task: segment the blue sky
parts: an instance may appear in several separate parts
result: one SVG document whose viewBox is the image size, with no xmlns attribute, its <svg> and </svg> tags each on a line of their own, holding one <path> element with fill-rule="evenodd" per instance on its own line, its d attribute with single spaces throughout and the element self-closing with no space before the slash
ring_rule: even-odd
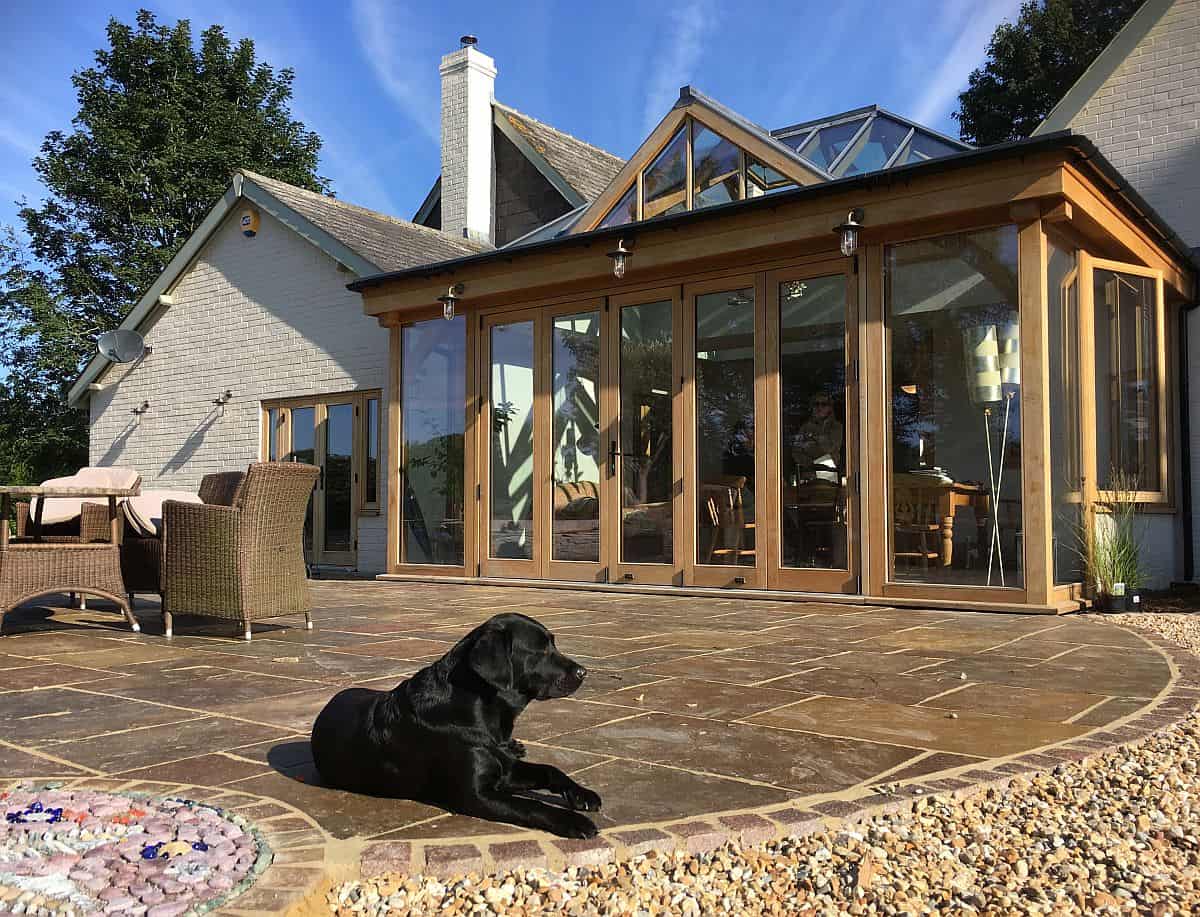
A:
<svg viewBox="0 0 1200 917">
<path fill-rule="evenodd" d="M 325 140 L 321 166 L 341 198 L 398 216 L 411 218 L 438 172 L 439 60 L 466 31 L 480 36 L 479 48 L 497 59 L 497 99 L 621 156 L 628 156 L 676 99 L 679 86 L 689 83 L 760 124 L 778 127 L 874 102 L 957 137 L 950 115 L 969 72 L 982 62 L 989 37 L 1000 20 L 1015 18 L 1021 0 L 777 2 L 746 4 L 701 0 L 678 3 L 407 3 L 396 0 L 349 0 L 335 4 L 308 0 L 171 0 L 159 3 L 89 2 L 82 0 L 2 0 L 0 39 L 0 226 L 14 223 L 17 197 L 40 198 L 41 189 L 30 163 L 46 131 L 68 128 L 75 105 L 70 73 L 91 63 L 110 15 L 131 23 L 139 5 L 153 9 L 162 20 L 191 19 L 195 32 L 217 21 L 235 38 L 252 36 L 264 61 L 296 70 L 294 113 Z"/>
</svg>

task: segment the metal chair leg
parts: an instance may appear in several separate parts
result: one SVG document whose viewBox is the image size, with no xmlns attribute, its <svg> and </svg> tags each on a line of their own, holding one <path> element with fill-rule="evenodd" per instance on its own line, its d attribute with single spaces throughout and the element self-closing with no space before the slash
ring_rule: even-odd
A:
<svg viewBox="0 0 1200 917">
<path fill-rule="evenodd" d="M 306 630 L 314 630 L 314 625 L 310 613 L 306 612 L 305 615 L 305 626 Z"/>
</svg>

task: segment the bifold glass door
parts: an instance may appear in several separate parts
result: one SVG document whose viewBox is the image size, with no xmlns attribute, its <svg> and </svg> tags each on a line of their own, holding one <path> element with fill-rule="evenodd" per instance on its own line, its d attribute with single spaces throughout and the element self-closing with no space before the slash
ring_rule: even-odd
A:
<svg viewBox="0 0 1200 917">
<path fill-rule="evenodd" d="M 294 461 L 317 465 L 321 471 L 306 512 L 304 543 L 307 557 L 312 564 L 354 567 L 357 562 L 357 520 L 363 503 L 377 503 L 377 494 L 366 492 L 377 487 L 377 473 L 370 477 L 369 486 L 364 489 L 362 475 L 378 457 L 378 423 L 371 423 L 365 418 L 378 415 L 379 393 L 348 393 L 319 399 L 300 399 L 264 405 L 264 457 L 270 461 Z"/>
<path fill-rule="evenodd" d="M 486 442 L 480 489 L 486 530 L 479 570 L 485 576 L 597 581 L 604 579 L 602 524 L 605 485 L 602 472 L 607 458 L 601 446 L 602 309 L 593 303 L 484 318 L 481 329 L 484 358 L 483 391 Z"/>
</svg>

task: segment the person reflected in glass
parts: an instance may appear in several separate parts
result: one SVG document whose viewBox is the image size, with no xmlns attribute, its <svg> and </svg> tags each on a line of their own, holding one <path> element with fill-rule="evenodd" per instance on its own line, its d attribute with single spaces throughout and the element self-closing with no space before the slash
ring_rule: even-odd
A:
<svg viewBox="0 0 1200 917">
<path fill-rule="evenodd" d="M 840 483 L 841 456 L 844 442 L 844 428 L 835 411 L 832 401 L 827 394 L 819 393 L 811 401 L 809 418 L 797 429 L 792 438 L 792 456 L 795 463 L 798 483 L 816 480 Z"/>
</svg>

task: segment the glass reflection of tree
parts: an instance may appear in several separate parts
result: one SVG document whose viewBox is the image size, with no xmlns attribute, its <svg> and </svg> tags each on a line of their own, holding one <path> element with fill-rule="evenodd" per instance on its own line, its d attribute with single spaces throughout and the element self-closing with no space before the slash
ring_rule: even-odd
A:
<svg viewBox="0 0 1200 917">
<path fill-rule="evenodd" d="M 579 332 L 557 326 L 554 332 L 571 356 L 570 365 L 566 367 L 566 380 L 554 379 L 556 402 L 559 390 L 563 396 L 561 405 L 555 404 L 555 438 L 562 429 L 564 441 L 554 443 L 557 452 L 554 471 L 555 480 L 576 482 L 583 479 L 577 456 L 582 453 L 599 463 L 599 432 L 595 419 L 600 415 L 597 403 L 600 360 L 599 337 L 592 331 Z M 585 381 L 592 383 L 593 390 L 589 392 Z M 561 472 L 557 459 L 561 457 Z"/>
<path fill-rule="evenodd" d="M 405 463 L 401 470 L 405 480 L 404 509 L 405 526 L 423 550 L 429 562 L 435 561 L 432 542 L 424 515 L 413 484 L 413 472 L 422 471 L 432 484 L 432 493 L 440 497 L 442 522 L 462 522 L 464 500 L 464 435 L 460 432 L 445 432 L 443 421 L 444 411 L 440 409 L 410 408 L 417 422 L 412 424 L 412 428 L 432 431 L 428 438 L 420 441 L 406 440 L 404 457 Z M 463 533 L 458 525 L 450 529 L 452 552 L 461 559 Z M 422 485 L 422 495 L 428 492 Z"/>
<path fill-rule="evenodd" d="M 623 456 L 624 486 L 633 488 L 634 502 L 644 504 L 650 501 L 650 494 L 670 493 L 672 482 L 671 454 L 672 406 L 670 394 L 672 371 L 672 341 L 668 329 L 656 335 L 624 338 L 621 349 L 621 449 Z M 627 395 L 636 395 L 639 403 L 629 404 L 624 400 Z"/>
</svg>

